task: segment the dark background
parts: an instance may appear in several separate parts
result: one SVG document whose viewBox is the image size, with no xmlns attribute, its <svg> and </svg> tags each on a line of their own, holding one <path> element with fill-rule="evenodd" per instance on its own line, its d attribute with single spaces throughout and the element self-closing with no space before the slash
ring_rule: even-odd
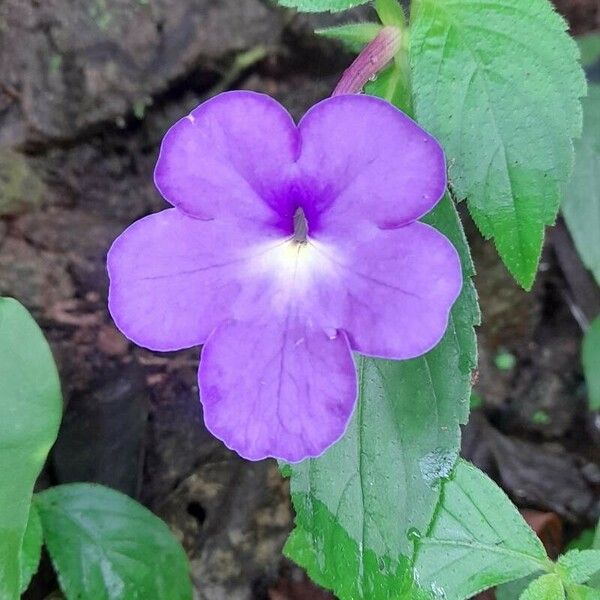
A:
<svg viewBox="0 0 600 600">
<path fill-rule="evenodd" d="M 299 16 L 259 0 L 0 0 L 0 294 L 17 297 L 31 310 L 49 338 L 60 369 L 67 409 L 58 442 L 40 482 L 41 486 L 77 480 L 98 481 L 134 495 L 167 521 L 188 552 L 199 599 L 205 600 L 296 599 L 321 597 L 281 555 L 281 547 L 293 524 L 286 485 L 273 462 L 246 463 L 227 450 L 204 430 L 197 395 L 197 351 L 157 355 L 131 345 L 116 331 L 106 311 L 107 280 L 103 263 L 110 242 L 134 219 L 166 207 L 151 183 L 159 142 L 168 126 L 210 95 L 232 87 L 264 91 L 281 100 L 297 117 L 318 99 L 328 96 L 351 57 L 337 45 L 312 36 L 313 27 L 349 20 L 349 16 Z M 600 416 L 588 413 L 579 357 L 582 329 L 573 314 L 594 317 L 600 310 L 600 295 L 581 266 L 562 223 L 549 236 L 536 285 L 529 295 L 519 290 L 502 267 L 490 243 L 483 243 L 464 214 L 479 274 L 476 279 L 484 318 L 479 334 L 481 355 L 477 393 L 484 399 L 465 431 L 464 454 L 494 477 L 520 507 L 538 510 L 526 516 L 557 550 L 565 540 L 595 522 L 600 512 Z M 599 0 L 556 0 L 577 35 L 600 27 Z M 42 598 L 57 587 L 47 561 L 27 597 Z M 517 359 L 513 369 L 500 370 L 495 358 L 506 351 Z M 353 11 L 353 19 L 368 16 L 368 7 Z"/>
</svg>

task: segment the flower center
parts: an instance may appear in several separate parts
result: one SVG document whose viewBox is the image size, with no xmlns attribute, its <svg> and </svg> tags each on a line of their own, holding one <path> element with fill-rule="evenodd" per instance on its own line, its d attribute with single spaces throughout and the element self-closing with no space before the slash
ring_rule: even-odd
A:
<svg viewBox="0 0 600 600">
<path fill-rule="evenodd" d="M 298 207 L 295 212 L 293 220 L 294 224 L 294 231 L 293 240 L 297 243 L 301 244 L 307 242 L 308 224 L 305 214 L 302 207 Z"/>
</svg>

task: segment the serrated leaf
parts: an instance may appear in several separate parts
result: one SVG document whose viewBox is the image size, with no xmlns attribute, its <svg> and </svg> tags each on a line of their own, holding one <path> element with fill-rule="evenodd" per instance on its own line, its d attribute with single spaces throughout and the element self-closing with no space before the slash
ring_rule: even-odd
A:
<svg viewBox="0 0 600 600">
<path fill-rule="evenodd" d="M 566 32 L 566 23 L 545 0 L 414 0 L 411 14 L 410 53 L 414 97 L 417 120 L 442 142 L 447 155 L 452 189 L 459 199 L 467 199 L 472 216 L 485 237 L 494 239 L 500 255 L 510 271 L 522 286 L 529 289 L 533 283 L 542 247 L 545 226 L 554 222 L 560 203 L 563 187 L 570 176 L 573 159 L 572 139 L 581 131 L 581 108 L 579 99 L 585 92 L 585 79 L 578 61 L 578 48 Z"/>
<path fill-rule="evenodd" d="M 587 386 L 589 407 L 593 410 L 600 410 L 600 316 L 598 316 L 591 324 L 585 333 L 582 346 L 582 358 L 583 368 Z"/>
<path fill-rule="evenodd" d="M 600 571 L 600 550 L 582 550 L 574 549 L 559 557 L 557 564 L 557 568 L 566 580 L 578 584 L 587 583 L 593 575 Z"/>
<path fill-rule="evenodd" d="M 354 52 L 359 52 L 362 48 L 376 37 L 381 30 L 383 26 L 377 23 L 353 23 L 314 30 L 315 33 L 324 37 L 337 40 L 343 43 L 345 47 Z"/>
<path fill-rule="evenodd" d="M 30 508 L 30 512 L 23 540 L 21 556 L 21 593 L 25 592 L 29 585 L 34 574 L 37 572 L 41 556 L 41 552 L 43 541 L 42 527 L 40 518 L 36 507 L 32 504 Z"/>
<path fill-rule="evenodd" d="M 281 5 L 290 8 L 295 8 L 301 12 L 335 12 L 344 11 L 367 2 L 370 0 L 276 0 Z"/>
<path fill-rule="evenodd" d="M 463 461 L 459 461 L 452 478 L 443 485 L 443 495 L 430 531 L 419 543 L 415 565 L 418 578 L 424 588 L 433 590 L 447 600 L 463 600 L 493 586 L 524 577 L 539 570 L 546 571 L 553 568 L 541 542 L 528 526 L 504 492 L 490 479 L 471 465 Z"/>
<path fill-rule="evenodd" d="M 123 494 L 102 486 L 93 484 L 70 484 L 51 488 L 34 497 L 42 522 L 45 542 L 57 574 L 61 588 L 68 600 L 87 598 L 98 600 L 128 600 L 134 598 L 158 600 L 191 600 L 192 592 L 187 559 L 183 550 L 166 525 L 148 510 Z"/>
<path fill-rule="evenodd" d="M 546 574 L 532 582 L 520 596 L 518 600 L 565 600 L 565 591 L 561 580 L 559 576 L 555 574 Z"/>
<path fill-rule="evenodd" d="M 588 96 L 583 101 L 584 121 L 582 138 L 575 142 L 575 164 L 572 178 L 567 186 L 562 207 L 562 212 L 579 254 L 584 264 L 593 274 L 596 280 L 600 285 L 600 123 L 600 85 L 589 85 Z"/>
<path fill-rule="evenodd" d="M 410 564 L 415 541 L 427 528 L 439 498 L 441 479 L 449 474 L 458 454 L 460 439 L 459 423 L 464 423 L 468 415 L 471 371 L 476 366 L 476 348 L 473 326 L 479 318 L 476 296 L 470 279 L 473 269 L 463 232 L 452 202 L 446 197 L 426 220 L 446 234 L 461 253 L 465 275 L 464 288 L 452 311 L 450 325 L 442 342 L 424 357 L 408 361 L 387 361 L 359 357 L 359 399 L 357 408 L 345 436 L 320 458 L 289 466 L 292 498 L 297 513 L 296 527 L 285 549 L 287 555 L 307 569 L 311 577 L 325 587 L 333 589 L 341 600 L 388 600 L 395 589 L 416 598 L 421 594 L 414 586 Z"/>
<path fill-rule="evenodd" d="M 27 310 L 16 299 L 0 298 L 0 541 L 0 598 L 19 598 L 21 570 L 21 549 L 29 515 L 33 486 L 42 468 L 49 450 L 56 438 L 62 411 L 61 391 L 57 372 L 50 349 L 41 331 Z"/>
</svg>

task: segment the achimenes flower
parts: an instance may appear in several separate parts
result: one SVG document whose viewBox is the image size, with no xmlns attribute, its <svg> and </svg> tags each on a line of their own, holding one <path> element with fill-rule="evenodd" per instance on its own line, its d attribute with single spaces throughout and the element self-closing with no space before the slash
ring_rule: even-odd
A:
<svg viewBox="0 0 600 600">
<path fill-rule="evenodd" d="M 316 104 L 297 125 L 283 107 L 266 95 L 238 91 L 221 94 L 201 105 L 167 131 L 155 171 L 155 183 L 172 208 L 136 221 L 115 241 L 107 256 L 110 279 L 109 307 L 116 324 L 129 339 L 151 350 L 170 351 L 204 344 L 199 372 L 200 396 L 208 429 L 243 457 L 254 460 L 270 456 L 293 462 L 320 455 L 343 435 L 356 402 L 358 383 L 351 350 L 374 357 L 409 360 L 435 347 L 446 330 L 449 311 L 462 286 L 461 266 L 455 249 L 438 230 L 416 221 L 438 202 L 446 189 L 445 159 L 439 143 L 404 114 L 380 99 L 362 95 L 336 96 Z"/>
</svg>

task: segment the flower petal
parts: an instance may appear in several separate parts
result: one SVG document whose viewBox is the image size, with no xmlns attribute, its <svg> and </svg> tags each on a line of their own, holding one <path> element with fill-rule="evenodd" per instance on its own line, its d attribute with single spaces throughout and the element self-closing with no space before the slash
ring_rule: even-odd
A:
<svg viewBox="0 0 600 600">
<path fill-rule="evenodd" d="M 189 347 L 203 343 L 215 327 L 228 316 L 250 317 L 259 309 L 266 290 L 265 278 L 257 267 L 272 248 L 280 246 L 280 234 L 257 223 L 221 219 L 206 221 L 192 218 L 176 209 L 169 209 L 146 217 L 134 223 L 119 236 L 108 253 L 107 265 L 110 278 L 109 308 L 115 322 L 125 335 L 139 345 L 155 350 L 166 351 Z"/>
<path fill-rule="evenodd" d="M 319 255 L 326 258 L 330 268 L 321 270 L 328 273 L 326 280 L 319 282 L 320 303 L 323 308 L 322 325 L 345 329 L 353 349 L 363 354 L 392 359 L 408 359 L 424 354 L 440 341 L 447 327 L 449 312 L 462 287 L 461 265 L 457 252 L 447 238 L 430 226 L 416 222 L 394 230 L 381 230 L 375 226 L 364 227 L 352 237 L 341 233 L 338 238 L 329 238 L 314 243 Z"/>
<path fill-rule="evenodd" d="M 311 327 L 305 318 L 289 313 L 283 320 L 267 316 L 256 322 L 229 321 L 218 327 L 204 346 L 199 371 L 199 382 L 205 422 L 210 431 L 243 457 L 253 460 L 272 457 L 292 462 L 320 455 L 343 435 L 356 402 L 357 390 L 355 367 L 345 334 L 341 332 L 328 335 L 321 329 Z"/>
<path fill-rule="evenodd" d="M 285 191 L 297 156 L 299 139 L 297 128 L 289 113 L 275 100 L 266 95 L 247 91 L 235 91 L 220 94 L 200 105 L 188 116 L 183 118 L 170 128 L 164 138 L 155 171 L 155 182 L 162 195 L 173 205 L 193 216 L 206 219 L 236 211 L 238 215 L 252 216 L 257 212 L 262 217 L 266 208 L 279 213 L 286 208 L 287 195 Z"/>
<path fill-rule="evenodd" d="M 318 228 L 335 226 L 339 221 L 354 222 L 367 219 L 383 227 L 396 227 L 413 221 L 430 211 L 443 195 L 446 187 L 446 169 L 444 155 L 439 143 L 407 116 L 387 102 L 374 97 L 362 95 L 349 95 L 330 98 L 322 101 L 309 110 L 299 124 L 302 147 L 298 165 L 312 191 L 315 213 L 320 213 Z"/>
</svg>

